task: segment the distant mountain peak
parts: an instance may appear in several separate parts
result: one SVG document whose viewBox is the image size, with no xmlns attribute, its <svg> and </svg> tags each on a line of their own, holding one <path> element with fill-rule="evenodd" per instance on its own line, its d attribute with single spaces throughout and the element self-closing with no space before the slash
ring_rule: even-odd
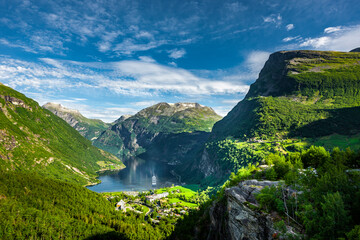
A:
<svg viewBox="0 0 360 240">
<path fill-rule="evenodd" d="M 100 135 L 102 131 L 106 130 L 110 125 L 103 122 L 103 121 L 96 119 L 89 119 L 83 116 L 78 110 L 66 108 L 60 104 L 50 102 L 42 106 L 47 109 L 67 122 L 71 126 L 77 130 L 81 135 L 92 141 L 96 139 Z"/>
<path fill-rule="evenodd" d="M 101 134 L 98 139 L 94 141 L 94 145 L 105 150 L 113 153 L 120 157 L 127 157 L 131 155 L 136 155 L 144 151 L 160 136 L 183 133 L 204 132 L 210 132 L 215 122 L 222 118 L 212 109 L 197 103 L 191 103 L 185 102 L 181 103 L 171 103 L 161 102 L 144 109 L 132 116 L 127 118 L 123 116 L 117 120 L 113 126 Z"/>
<path fill-rule="evenodd" d="M 171 103 L 161 102 L 154 105 L 144 109 L 137 113 L 136 115 L 148 116 L 151 115 L 157 115 L 170 116 L 176 113 L 184 111 L 191 110 L 189 109 L 196 110 L 194 109 L 203 110 L 208 112 L 212 112 L 217 115 L 213 109 L 209 107 L 196 103 L 185 102 Z"/>
<path fill-rule="evenodd" d="M 51 102 L 49 102 L 42 106 L 45 108 L 49 110 L 52 109 L 57 110 L 62 112 L 74 114 L 81 115 L 81 114 L 78 110 L 67 108 L 60 104 Z"/>
</svg>

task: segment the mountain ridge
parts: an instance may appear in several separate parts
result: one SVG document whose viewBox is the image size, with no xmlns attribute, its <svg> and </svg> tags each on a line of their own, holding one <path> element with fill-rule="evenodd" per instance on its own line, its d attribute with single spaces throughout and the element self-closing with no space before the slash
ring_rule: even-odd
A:
<svg viewBox="0 0 360 240">
<path fill-rule="evenodd" d="M 152 144 L 159 135 L 178 134 L 186 132 L 188 133 L 200 131 L 210 132 L 214 123 L 222 117 L 217 115 L 213 109 L 201 105 L 197 103 L 177 103 L 171 104 L 162 102 L 146 108 L 127 118 L 118 119 L 114 125 L 105 131 L 94 141 L 94 145 L 100 148 L 108 151 L 120 157 L 125 157 L 135 156 L 145 152 L 148 147 Z"/>
<path fill-rule="evenodd" d="M 81 114 L 78 110 L 66 108 L 60 104 L 49 102 L 42 106 L 42 107 L 49 110 L 59 117 L 63 119 L 70 125 L 74 128 L 83 136 L 88 139 L 92 141 L 96 139 L 100 134 L 110 126 L 110 124 L 106 123 L 101 120 L 97 119 L 91 119 L 87 118 Z"/>
</svg>

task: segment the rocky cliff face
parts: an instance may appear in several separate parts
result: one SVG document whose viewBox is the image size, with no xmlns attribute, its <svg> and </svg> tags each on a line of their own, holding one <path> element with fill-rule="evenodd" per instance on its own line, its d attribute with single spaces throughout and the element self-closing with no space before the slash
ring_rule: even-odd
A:
<svg viewBox="0 0 360 240">
<path fill-rule="evenodd" d="M 175 142 L 180 143 L 177 153 L 184 156 L 188 151 L 186 146 L 192 145 L 192 140 L 183 139 L 183 145 L 175 138 L 177 133 L 182 138 L 181 132 L 189 135 L 197 131 L 210 132 L 214 123 L 222 118 L 214 112 L 211 108 L 195 103 L 178 103 L 174 104 L 160 103 L 142 110 L 133 116 L 117 120 L 115 124 L 110 128 L 102 133 L 100 137 L 94 142 L 94 145 L 115 154 L 120 157 L 127 157 L 141 154 L 147 150 L 154 143 L 152 150 L 160 152 L 166 148 L 159 145 L 160 142 L 168 142 L 163 140 L 169 136 L 170 145 Z M 168 154 L 166 159 L 169 159 Z"/>
<path fill-rule="evenodd" d="M 207 239 L 236 240 L 241 240 L 246 239 L 250 240 L 267 239 L 273 239 L 273 235 L 276 231 L 273 226 L 272 220 L 270 216 L 259 211 L 255 210 L 258 204 L 255 198 L 255 194 L 260 192 L 261 189 L 267 186 L 277 185 L 279 182 L 248 180 L 242 182 L 237 186 L 226 189 L 225 191 L 224 200 L 214 203 L 210 211 L 210 219 L 211 223 Z"/>
<path fill-rule="evenodd" d="M 77 110 L 69 109 L 64 107 L 60 104 L 52 103 L 47 103 L 42 107 L 49 110 L 59 117 L 66 121 L 70 125 L 74 128 L 83 136 L 88 139 L 92 141 L 96 139 L 103 131 L 107 129 L 110 125 L 101 121 L 97 119 L 89 119 L 85 117 Z"/>
</svg>

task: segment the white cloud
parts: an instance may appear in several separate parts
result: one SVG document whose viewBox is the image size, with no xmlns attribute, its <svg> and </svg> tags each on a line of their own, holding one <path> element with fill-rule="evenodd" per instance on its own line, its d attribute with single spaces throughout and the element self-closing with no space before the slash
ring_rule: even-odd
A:
<svg viewBox="0 0 360 240">
<path fill-rule="evenodd" d="M 267 23 L 273 23 L 277 25 L 275 26 L 280 26 L 282 22 L 282 18 L 280 14 L 270 14 L 272 15 L 263 18 L 264 22 Z"/>
<path fill-rule="evenodd" d="M 289 31 L 293 29 L 294 29 L 294 24 L 289 24 L 287 25 L 286 26 L 286 30 Z"/>
<path fill-rule="evenodd" d="M 360 25 L 354 25 L 356 26 L 344 27 L 336 27 L 332 29 L 328 28 L 324 30 L 328 35 L 315 38 L 308 38 L 300 43 L 300 47 L 311 47 L 322 50 L 348 51 L 360 46 Z"/>
<path fill-rule="evenodd" d="M 117 44 L 114 48 L 113 51 L 117 52 L 121 54 L 131 55 L 134 52 L 142 51 L 146 51 L 151 49 L 156 48 L 167 43 L 168 42 L 164 40 L 156 41 L 151 41 L 147 43 L 135 43 L 135 40 L 128 38 L 129 39 L 125 39 L 122 43 Z"/>
<path fill-rule="evenodd" d="M 185 49 L 172 49 L 174 50 L 170 50 L 169 52 L 169 54 L 170 52 L 169 57 L 175 59 L 182 58 L 186 53 Z"/>
<path fill-rule="evenodd" d="M 242 100 L 240 99 L 236 99 L 232 100 L 223 100 L 220 102 L 228 104 L 235 105 Z"/>
<path fill-rule="evenodd" d="M 296 36 L 294 37 L 287 37 L 282 40 L 283 42 L 287 42 L 296 40 L 300 40 L 302 38 L 300 36 Z"/>
<path fill-rule="evenodd" d="M 318 38 L 306 38 L 304 42 L 299 45 L 302 47 L 306 47 L 311 46 L 317 48 L 321 48 L 326 46 L 330 44 L 331 38 L 329 37 L 320 37 Z"/>
<path fill-rule="evenodd" d="M 228 106 L 222 106 L 212 107 L 215 112 L 219 115 L 223 117 L 227 115 L 232 109 L 235 106 L 226 105 Z"/>
<path fill-rule="evenodd" d="M 253 51 L 248 55 L 246 60 L 245 62 L 248 66 L 248 67 L 251 71 L 253 73 L 257 75 L 258 75 L 260 71 L 263 67 L 265 63 L 268 59 L 270 54 L 269 52 L 261 51 Z"/>
<path fill-rule="evenodd" d="M 149 107 L 158 103 L 157 101 L 138 101 L 140 102 L 135 102 L 131 104 L 137 107 L 146 108 L 144 107 Z"/>
<path fill-rule="evenodd" d="M 143 31 L 138 31 L 140 32 L 136 33 L 135 38 L 143 38 L 152 39 L 154 38 L 153 34 L 149 33 L 151 32 Z"/>
<path fill-rule="evenodd" d="M 325 29 L 324 28 L 324 33 L 331 33 L 339 31 L 343 30 L 342 29 L 342 27 L 340 26 L 336 26 L 338 27 L 329 27 Z"/>
<path fill-rule="evenodd" d="M 120 31 L 110 31 L 112 32 L 108 32 L 102 35 L 102 41 L 98 42 L 98 48 L 100 52 L 106 52 L 111 49 L 112 45 L 112 44 L 118 36 L 124 34 Z"/>
<path fill-rule="evenodd" d="M 166 66 L 153 62 L 132 60 L 106 63 L 97 62 L 89 63 L 42 58 L 40 63 L 33 63 L 6 58 L 0 59 L 0 79 L 6 79 L 6 82 L 12 87 L 30 87 L 44 92 L 50 89 L 81 89 L 82 92 L 86 89 L 106 89 L 116 94 L 136 96 L 146 96 L 157 95 L 171 92 L 186 95 L 212 95 L 221 94 L 244 93 L 248 91 L 249 86 L 241 82 L 217 78 L 206 78 L 197 76 L 190 72 L 184 69 Z M 254 68 L 257 58 L 255 53 L 248 63 Z"/>
<path fill-rule="evenodd" d="M 5 38 L 1 38 L 0 40 L 0 44 L 5 45 L 9 47 L 16 48 L 20 48 L 27 52 L 36 53 L 38 53 L 35 50 L 23 44 L 19 44 L 11 42 L 10 42 L 6 39 Z"/>
<path fill-rule="evenodd" d="M 152 57 L 148 56 L 139 56 L 139 60 L 143 61 L 144 62 L 148 62 L 152 63 L 156 62 Z"/>
<path fill-rule="evenodd" d="M 100 119 L 104 121 L 109 123 L 113 122 L 123 115 L 132 115 L 136 113 L 141 109 L 138 108 L 120 107 L 104 107 L 98 108 L 88 104 L 80 103 L 77 101 L 73 101 L 73 99 L 58 99 L 54 98 L 56 99 L 42 99 L 41 104 L 42 105 L 48 102 L 58 103 L 67 108 L 77 110 L 84 116 L 91 119 Z"/>
</svg>

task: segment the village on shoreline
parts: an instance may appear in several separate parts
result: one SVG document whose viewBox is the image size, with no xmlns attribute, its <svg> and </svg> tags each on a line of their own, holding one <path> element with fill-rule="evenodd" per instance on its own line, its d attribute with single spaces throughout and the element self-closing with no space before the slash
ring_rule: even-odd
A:
<svg viewBox="0 0 360 240">
<path fill-rule="evenodd" d="M 208 195 L 203 192 L 199 192 L 199 185 L 186 185 L 184 186 L 175 186 L 147 191 L 130 191 L 101 193 L 103 196 L 107 198 L 110 202 L 114 204 L 115 210 L 126 212 L 130 211 L 144 217 L 145 220 L 150 220 L 153 224 L 158 224 L 163 220 L 169 221 L 170 220 L 176 220 L 181 217 L 188 214 L 192 210 L 198 210 L 200 203 L 208 200 Z"/>
</svg>

